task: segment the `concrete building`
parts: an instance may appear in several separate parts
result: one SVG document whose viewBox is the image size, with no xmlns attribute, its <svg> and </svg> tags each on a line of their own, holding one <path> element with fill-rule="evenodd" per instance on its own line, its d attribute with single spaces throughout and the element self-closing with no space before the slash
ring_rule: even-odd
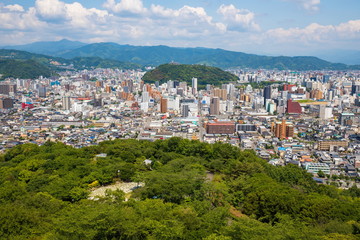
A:
<svg viewBox="0 0 360 240">
<path fill-rule="evenodd" d="M 214 97 L 211 99 L 210 108 L 210 115 L 219 115 L 220 113 L 220 99 L 218 97 Z"/>
<path fill-rule="evenodd" d="M 320 140 L 322 141 L 318 141 L 318 150 L 323 151 L 338 151 L 339 148 L 342 147 L 345 149 L 348 148 L 348 142 L 346 141 L 342 141 Z"/>
<path fill-rule="evenodd" d="M 282 139 L 283 139 L 295 136 L 294 135 L 294 125 L 293 127 L 292 123 L 286 122 L 284 118 L 282 121 L 283 122 L 278 122 L 274 123 L 274 121 L 271 126 L 271 130 L 277 138 Z"/>
<path fill-rule="evenodd" d="M 218 122 L 211 122 L 207 123 L 206 128 L 207 135 L 208 134 L 234 134 L 235 132 L 235 124 L 234 122 L 226 121 L 220 121 Z"/>
<path fill-rule="evenodd" d="M 160 112 L 162 113 L 166 113 L 168 109 L 167 102 L 168 104 L 168 99 L 164 98 L 161 98 L 160 103 Z"/>
<path fill-rule="evenodd" d="M 9 109 L 13 108 L 13 99 L 9 98 L 2 98 L 4 99 L 0 99 L 0 109 Z"/>
<path fill-rule="evenodd" d="M 192 91 L 193 95 L 196 95 L 198 91 L 198 79 L 196 78 L 192 78 Z"/>
<path fill-rule="evenodd" d="M 332 110 L 333 108 L 332 107 L 328 107 L 326 106 L 320 105 L 319 118 L 323 119 L 324 120 L 329 119 L 333 117 Z"/>
</svg>

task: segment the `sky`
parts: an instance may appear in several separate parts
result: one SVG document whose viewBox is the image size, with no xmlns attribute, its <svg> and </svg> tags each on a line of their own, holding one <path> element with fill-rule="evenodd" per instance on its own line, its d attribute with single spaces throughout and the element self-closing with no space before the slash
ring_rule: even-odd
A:
<svg viewBox="0 0 360 240">
<path fill-rule="evenodd" d="M 54 41 L 66 39 L 88 43 L 105 42 L 146 46 L 151 45 L 164 45 L 176 47 L 199 47 L 218 48 L 249 53 L 273 55 L 310 55 L 319 51 L 338 50 L 360 50 L 360 0 L 207 0 L 180 0 L 176 1 L 162 0 L 81 0 L 77 1 L 59 0 L 1 0 L 0 5 L 0 46 L 17 45 L 41 41 Z"/>
</svg>

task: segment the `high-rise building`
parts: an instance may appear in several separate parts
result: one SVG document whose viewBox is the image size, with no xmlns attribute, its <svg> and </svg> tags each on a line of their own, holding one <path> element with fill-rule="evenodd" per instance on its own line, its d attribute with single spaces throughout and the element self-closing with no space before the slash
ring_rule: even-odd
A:
<svg viewBox="0 0 360 240">
<path fill-rule="evenodd" d="M 210 115 L 219 115 L 220 113 L 220 99 L 218 97 L 214 97 L 211 99 L 210 106 Z"/>
<path fill-rule="evenodd" d="M 70 97 L 66 96 L 65 95 L 62 99 L 62 106 L 64 110 L 70 110 L 71 106 L 71 101 Z"/>
<path fill-rule="evenodd" d="M 161 98 L 160 101 L 160 112 L 162 113 L 166 113 L 168 108 L 167 104 L 168 100 L 169 99 L 163 98 Z"/>
<path fill-rule="evenodd" d="M 185 104 L 183 105 L 182 105 L 181 109 L 181 113 L 183 117 L 188 117 L 189 115 L 189 105 Z"/>
<path fill-rule="evenodd" d="M 269 99 L 271 99 L 271 86 L 266 86 L 264 89 L 264 95 L 263 93 L 264 101 L 264 105 L 266 104 L 266 100 Z"/>
<path fill-rule="evenodd" d="M 192 78 L 192 91 L 193 95 L 196 95 L 198 91 L 198 79 L 196 78 Z"/>
<path fill-rule="evenodd" d="M 284 118 L 282 121 L 283 122 L 278 122 L 274 123 L 274 121 L 271 126 L 271 130 L 277 138 L 282 139 L 295 136 L 294 135 L 294 126 L 290 123 L 286 122 Z"/>
<path fill-rule="evenodd" d="M 46 96 L 47 91 L 45 90 L 47 90 L 45 86 L 40 86 L 38 89 L 38 93 L 39 97 L 43 98 L 47 97 Z"/>
<path fill-rule="evenodd" d="M 226 89 L 222 89 L 216 88 L 214 89 L 213 89 L 212 93 L 214 97 L 217 97 L 221 99 L 219 100 L 227 100 L 227 91 Z"/>
</svg>

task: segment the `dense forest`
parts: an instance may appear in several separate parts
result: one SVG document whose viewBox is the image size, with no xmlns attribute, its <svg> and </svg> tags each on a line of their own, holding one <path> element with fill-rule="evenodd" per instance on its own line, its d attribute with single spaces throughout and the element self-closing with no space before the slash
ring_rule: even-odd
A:
<svg viewBox="0 0 360 240">
<path fill-rule="evenodd" d="M 154 69 L 148 72 L 143 76 L 142 80 L 147 83 L 154 83 L 157 81 L 163 83 L 169 80 L 185 81 L 191 86 L 192 82 L 192 78 L 197 78 L 199 88 L 204 88 L 208 84 L 218 86 L 224 83 L 235 82 L 238 80 L 238 77 L 228 72 L 226 72 L 218 68 L 201 65 L 194 65 L 176 64 L 172 63 L 170 64 L 165 64 L 161 65 Z"/>
<path fill-rule="evenodd" d="M 0 59 L 0 73 L 2 76 L 0 79 L 4 79 L 9 77 L 27 79 L 31 79 L 36 78 L 40 76 L 46 77 L 50 77 L 52 75 L 52 71 L 47 67 L 44 65 L 33 60 L 20 60 L 4 59 Z"/>
<path fill-rule="evenodd" d="M 209 144 L 177 138 L 172 138 L 168 140 L 151 142 L 147 141 L 127 140 L 106 141 L 94 146 L 77 149 L 60 143 L 48 142 L 41 146 L 30 144 L 18 145 L 0 156 L 0 239 L 205 239 L 209 240 L 250 239 L 360 239 L 360 190 L 354 187 L 348 190 L 340 190 L 332 186 L 319 185 L 314 182 L 311 175 L 296 166 L 276 167 L 257 157 L 253 151 L 242 151 L 230 145 L 221 143 Z M 146 183 L 143 187 L 138 188 L 129 196 L 120 191 L 108 191 L 105 196 L 95 201 L 88 198 L 90 190 L 99 186 L 109 185 L 118 181 L 129 181 Z M 96 155 L 104 153 L 102 157 Z"/>
</svg>

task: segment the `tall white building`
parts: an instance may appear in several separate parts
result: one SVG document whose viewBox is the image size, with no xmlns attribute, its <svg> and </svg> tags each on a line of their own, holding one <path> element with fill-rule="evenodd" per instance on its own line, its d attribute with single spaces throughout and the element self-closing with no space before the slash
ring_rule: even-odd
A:
<svg viewBox="0 0 360 240">
<path fill-rule="evenodd" d="M 196 95 L 198 90 L 198 79 L 196 78 L 192 78 L 192 91 L 193 95 Z"/>
<path fill-rule="evenodd" d="M 329 119 L 333 117 L 332 111 L 332 107 L 322 106 L 320 106 L 319 117 L 322 119 Z"/>
<path fill-rule="evenodd" d="M 64 110 L 70 110 L 71 106 L 71 100 L 69 96 L 64 96 L 62 99 L 62 105 Z"/>
</svg>

